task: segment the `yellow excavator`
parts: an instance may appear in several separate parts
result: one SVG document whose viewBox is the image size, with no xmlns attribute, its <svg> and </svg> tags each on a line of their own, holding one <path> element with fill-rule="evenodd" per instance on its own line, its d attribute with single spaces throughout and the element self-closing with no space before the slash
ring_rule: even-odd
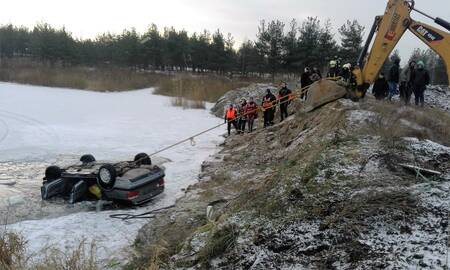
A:
<svg viewBox="0 0 450 270">
<path fill-rule="evenodd" d="M 407 30 L 411 31 L 415 35 L 439 55 L 444 61 L 450 81 L 450 33 L 424 23 L 415 20 L 410 17 L 413 10 L 434 21 L 437 24 L 449 31 L 450 31 L 450 23 L 440 18 L 433 17 L 415 8 L 415 1 L 411 0 L 389 0 L 387 4 L 385 14 L 381 16 L 376 16 L 374 23 L 353 72 L 355 84 L 346 88 L 332 81 L 328 80 L 322 80 L 310 86 L 305 104 L 305 111 L 310 111 L 328 102 L 347 96 L 356 99 L 363 97 L 365 93 L 370 86 L 376 79 L 383 65 Z"/>
</svg>

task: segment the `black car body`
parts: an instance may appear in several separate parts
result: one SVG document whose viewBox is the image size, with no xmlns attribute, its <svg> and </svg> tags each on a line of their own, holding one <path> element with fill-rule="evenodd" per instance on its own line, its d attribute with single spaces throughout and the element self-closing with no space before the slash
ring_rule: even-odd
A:
<svg viewBox="0 0 450 270">
<path fill-rule="evenodd" d="M 135 205 L 145 203 L 164 191 L 164 169 L 152 164 L 148 155 L 142 153 L 135 156 L 134 161 L 126 161 L 114 163 L 97 162 L 92 155 L 85 155 L 80 159 L 81 163 L 62 168 L 55 166 L 51 166 L 46 169 L 43 185 L 41 188 L 42 199 L 46 200 L 56 196 L 67 198 L 70 204 L 83 200 L 100 199 Z"/>
</svg>

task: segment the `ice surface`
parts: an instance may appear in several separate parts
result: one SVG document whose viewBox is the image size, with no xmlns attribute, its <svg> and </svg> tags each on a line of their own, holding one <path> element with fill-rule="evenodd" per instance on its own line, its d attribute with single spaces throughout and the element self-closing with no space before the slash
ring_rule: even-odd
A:
<svg viewBox="0 0 450 270">
<path fill-rule="evenodd" d="M 154 95 L 150 89 L 116 93 L 107 93 L 29 86 L 0 82 L 0 173 L 3 180 L 16 180 L 18 185 L 12 186 L 0 185 L 0 200 L 19 201 L 21 196 L 27 201 L 27 196 L 39 196 L 39 190 L 35 190 L 40 184 L 44 166 L 57 162 L 63 162 L 65 156 L 79 156 L 86 153 L 92 153 L 98 160 L 130 160 L 139 152 L 151 153 L 221 122 L 205 110 L 184 110 L 170 105 L 170 98 Z M 139 220 L 124 222 L 109 218 L 111 211 L 99 212 L 81 212 L 49 219 L 28 220 L 7 226 L 21 232 L 28 240 L 30 252 L 38 252 L 47 246 L 72 249 L 84 238 L 88 243 L 93 239 L 98 247 L 98 256 L 104 261 L 125 256 L 122 250 L 132 243 L 139 228 L 147 221 Z M 182 194 L 181 189 L 196 181 L 201 162 L 216 151 L 218 145 L 222 140 L 221 135 L 224 131 L 219 128 L 196 139 L 196 146 L 186 143 L 159 155 L 173 161 L 166 164 L 166 189 L 164 194 L 146 206 L 131 211 L 138 213 L 173 204 L 177 196 Z M 37 173 L 27 175 L 27 171 L 34 168 Z M 23 168 L 24 172 L 17 173 L 17 168 Z M 12 174 L 12 167 L 16 168 L 16 173 Z M 25 187 L 32 186 L 32 191 Z"/>
</svg>

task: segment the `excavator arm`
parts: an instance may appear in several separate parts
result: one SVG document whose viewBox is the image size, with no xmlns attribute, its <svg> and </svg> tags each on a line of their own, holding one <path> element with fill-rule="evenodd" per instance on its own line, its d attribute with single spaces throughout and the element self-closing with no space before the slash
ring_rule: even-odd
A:
<svg viewBox="0 0 450 270">
<path fill-rule="evenodd" d="M 396 0 L 389 0 L 386 10 L 384 15 L 376 17 L 367 41 L 360 56 L 356 67 L 353 72 L 356 79 L 357 90 L 355 95 L 361 96 L 376 79 L 384 63 L 406 31 L 409 30 L 414 34 L 438 54 L 441 56 L 445 63 L 450 82 L 450 34 L 446 32 L 426 24 L 413 20 L 410 15 L 413 9 L 424 15 L 432 19 L 438 24 L 450 31 L 450 24 L 444 20 L 439 18 L 433 18 L 422 12 L 414 9 L 414 1 Z M 373 44 L 369 52 L 369 47 L 373 40 Z"/>
<path fill-rule="evenodd" d="M 352 83 L 350 92 L 340 84 L 327 80 L 321 80 L 313 84 L 305 90 L 307 98 L 304 104 L 304 111 L 311 111 L 320 106 L 334 100 L 347 96 L 357 100 L 362 97 L 369 87 L 376 79 L 383 65 L 407 30 L 411 31 L 415 35 L 442 57 L 446 66 L 450 82 L 450 33 L 420 22 L 413 20 L 410 15 L 413 10 L 416 11 L 429 18 L 439 25 L 450 31 L 450 23 L 440 18 L 434 18 L 416 9 L 414 0 L 389 0 L 384 15 L 376 17 L 364 47 L 360 55 L 353 73 L 355 79 L 356 85 Z"/>
</svg>

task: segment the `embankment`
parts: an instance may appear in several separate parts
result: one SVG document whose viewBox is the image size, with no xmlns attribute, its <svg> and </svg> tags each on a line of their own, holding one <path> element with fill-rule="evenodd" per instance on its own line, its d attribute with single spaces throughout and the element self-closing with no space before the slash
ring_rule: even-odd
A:
<svg viewBox="0 0 450 270">
<path fill-rule="evenodd" d="M 441 109 L 433 108 L 402 107 L 397 103 L 378 102 L 369 97 L 358 103 L 343 99 L 328 104 L 308 114 L 297 112 L 282 123 L 266 129 L 261 129 L 252 134 L 238 135 L 227 138 L 221 151 L 214 160 L 203 164 L 199 182 L 187 189 L 185 196 L 178 200 L 176 208 L 164 212 L 141 230 L 135 244 L 138 253 L 129 269 L 158 269 L 273 269 L 345 269 L 404 268 L 439 269 L 446 267 L 448 260 L 448 211 L 450 204 L 450 115 Z M 441 172 L 439 176 L 405 169 L 402 164 L 412 165 Z"/>
</svg>

